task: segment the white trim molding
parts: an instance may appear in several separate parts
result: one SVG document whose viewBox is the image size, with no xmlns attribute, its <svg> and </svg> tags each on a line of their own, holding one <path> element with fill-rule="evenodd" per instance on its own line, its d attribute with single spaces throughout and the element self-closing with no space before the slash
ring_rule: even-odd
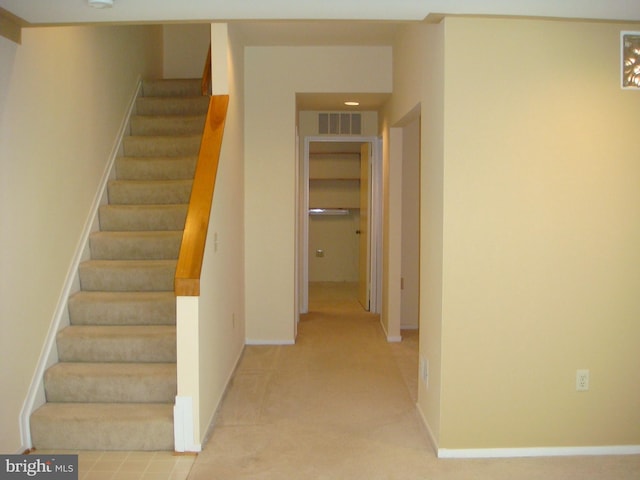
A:
<svg viewBox="0 0 640 480">
<path fill-rule="evenodd" d="M 437 454 L 438 458 L 504 458 L 529 457 L 546 457 L 569 456 L 594 456 L 617 455 L 635 455 L 640 454 L 640 445 L 616 445 L 612 446 L 583 446 L 561 447 L 542 447 L 520 448 L 494 448 L 472 449 L 455 449 L 437 448 Z"/>
<path fill-rule="evenodd" d="M 454 449 L 440 448 L 419 404 L 415 405 L 430 442 L 438 458 L 455 459 L 498 458 L 548 457 L 575 456 L 601 456 L 624 455 L 640 455 L 640 445 L 582 446 L 550 447 L 487 448 Z"/>
<path fill-rule="evenodd" d="M 340 135 L 334 135 L 318 136 L 312 135 L 304 137 L 304 148 L 302 162 L 299 166 L 300 170 L 298 189 L 299 193 L 298 204 L 298 227 L 301 231 L 297 232 L 298 250 L 296 270 L 299 271 L 297 290 L 299 304 L 296 318 L 296 322 L 300 314 L 308 313 L 308 298 L 309 268 L 308 264 L 309 222 L 309 146 L 311 142 L 364 143 L 370 143 L 370 180 L 371 184 L 369 224 L 370 247 L 371 251 L 369 262 L 370 313 L 381 313 L 382 301 L 382 212 L 383 208 L 382 187 L 382 139 L 376 136 Z"/>
<path fill-rule="evenodd" d="M 174 450 L 177 452 L 201 452 L 201 445 L 193 441 L 195 437 L 194 426 L 194 421 L 193 398 L 189 396 L 176 396 L 174 408 Z"/>
</svg>

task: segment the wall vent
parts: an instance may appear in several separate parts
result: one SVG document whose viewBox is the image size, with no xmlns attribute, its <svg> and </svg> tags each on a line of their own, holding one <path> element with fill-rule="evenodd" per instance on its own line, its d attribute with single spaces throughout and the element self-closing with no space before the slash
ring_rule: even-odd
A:
<svg viewBox="0 0 640 480">
<path fill-rule="evenodd" d="M 362 135 L 362 124 L 361 113 L 342 113 L 337 112 L 333 113 L 318 113 L 318 132 L 322 135 Z"/>
</svg>

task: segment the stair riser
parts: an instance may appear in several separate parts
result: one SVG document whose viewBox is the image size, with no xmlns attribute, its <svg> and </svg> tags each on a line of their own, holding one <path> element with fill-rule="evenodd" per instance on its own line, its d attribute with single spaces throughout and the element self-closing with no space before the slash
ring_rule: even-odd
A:
<svg viewBox="0 0 640 480">
<path fill-rule="evenodd" d="M 100 221 L 100 227 L 102 231 L 149 231 L 172 230 L 183 230 L 188 207 L 185 203 L 180 205 L 160 206 L 119 206 L 107 205 L 100 207 L 99 215 Z"/>
<path fill-rule="evenodd" d="M 176 362 L 176 336 L 145 337 L 88 337 L 82 338 L 59 335 L 57 341 L 59 360 L 63 362 L 158 362 L 169 363 Z"/>
<path fill-rule="evenodd" d="M 108 184 L 109 204 L 99 208 L 100 231 L 90 236 L 91 260 L 83 262 L 78 269 L 81 290 L 68 300 L 69 326 L 58 333 L 56 343 L 59 362 L 48 369 L 44 377 L 47 403 L 31 415 L 31 434 L 34 447 L 39 449 L 96 450 L 174 450 L 173 405 L 177 391 L 176 358 L 176 299 L 173 292 L 176 267 L 209 99 L 200 95 L 200 81 L 196 80 L 143 81 L 142 94 L 146 96 L 137 100 L 135 115 L 130 119 L 128 136 L 123 139 L 121 152 L 125 155 L 116 160 L 116 179 Z"/>
<path fill-rule="evenodd" d="M 131 135 L 138 136 L 146 136 L 196 134 L 202 134 L 205 121 L 205 115 L 191 116 L 182 116 L 178 115 L 166 116 L 145 116 L 139 115 L 131 118 Z"/>
<path fill-rule="evenodd" d="M 172 291 L 174 287 L 174 282 L 176 267 L 176 261 L 155 261 L 153 265 L 145 266 L 139 266 L 139 261 L 132 265 L 128 265 L 118 262 L 112 266 L 110 261 L 86 262 L 80 265 L 79 272 L 81 289 L 85 291 Z"/>
<path fill-rule="evenodd" d="M 174 79 L 166 80 L 144 80 L 142 87 L 142 94 L 147 97 L 194 97 L 201 96 L 201 81 L 198 79 Z"/>
<path fill-rule="evenodd" d="M 200 115 L 208 113 L 209 99 L 205 97 L 177 98 L 168 101 L 165 98 L 143 97 L 136 100 L 136 113 L 139 115 Z"/>
<path fill-rule="evenodd" d="M 76 325 L 176 325 L 176 300 L 173 292 L 153 292 L 117 293 L 93 292 L 79 292 L 70 298 L 68 305 L 70 324 Z"/>
<path fill-rule="evenodd" d="M 185 204 L 189 202 L 191 192 L 192 184 L 191 180 L 178 180 L 174 181 L 111 181 L 108 186 L 109 203 L 112 205 L 148 205 L 171 204 Z"/>
<path fill-rule="evenodd" d="M 123 151 L 125 156 L 151 157 L 158 156 L 180 156 L 197 155 L 199 151 L 201 140 L 201 135 L 171 136 L 132 136 L 123 138 Z"/>
<path fill-rule="evenodd" d="M 45 375 L 45 389 L 47 401 L 51 402 L 144 403 L 173 403 L 177 392 L 176 370 L 175 365 L 153 364 L 139 366 L 134 364 L 130 369 L 111 364 L 69 364 L 59 363 L 47 371 Z"/>
<path fill-rule="evenodd" d="M 143 235 L 133 231 L 130 236 L 122 232 L 102 232 L 91 236 L 90 241 L 91 258 L 97 260 L 144 260 L 167 259 L 177 259 L 181 245 L 182 231 L 174 232 L 151 232 L 151 235 Z"/>
<path fill-rule="evenodd" d="M 47 404 L 31 416 L 31 436 L 34 447 L 40 450 L 50 449 L 61 450 L 99 450 L 143 451 L 174 450 L 172 405 L 142 405 L 137 408 L 142 409 L 139 415 L 129 415 L 118 407 L 95 408 L 91 405 Z"/>
<path fill-rule="evenodd" d="M 132 180 L 180 180 L 193 179 L 194 174 L 197 161 L 197 156 L 192 156 L 188 157 L 160 157 L 156 158 L 152 157 L 119 157 L 116 161 L 116 177 L 119 179 Z"/>
</svg>

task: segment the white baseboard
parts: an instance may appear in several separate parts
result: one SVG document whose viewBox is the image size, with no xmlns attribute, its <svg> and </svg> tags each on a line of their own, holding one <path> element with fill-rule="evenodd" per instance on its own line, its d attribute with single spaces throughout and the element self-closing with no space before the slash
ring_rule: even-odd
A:
<svg viewBox="0 0 640 480">
<path fill-rule="evenodd" d="M 490 458 L 547 457 L 570 456 L 600 456 L 623 455 L 636 455 L 640 454 L 640 445 L 587 446 L 555 447 L 501 448 L 457 449 L 440 448 L 422 410 L 417 403 L 416 407 L 425 429 L 429 440 L 438 458 L 456 459 Z"/>
<path fill-rule="evenodd" d="M 583 456 L 627 455 L 635 455 L 640 454 L 640 445 L 622 445 L 618 446 L 586 446 L 564 447 L 542 447 L 520 448 L 495 448 L 473 449 L 449 449 L 441 448 L 437 450 L 437 454 L 438 458 L 458 458 L 462 459 L 479 458 L 505 458 L 528 457 Z"/>
<path fill-rule="evenodd" d="M 176 396 L 174 408 L 174 448 L 176 452 L 192 452 L 196 453 L 201 451 L 201 444 L 194 443 L 194 423 L 193 398 L 188 396 Z"/>
<path fill-rule="evenodd" d="M 395 343 L 403 341 L 401 335 L 390 335 L 386 327 L 382 321 L 382 316 L 380 316 L 380 325 L 388 342 L 391 343 Z"/>
<path fill-rule="evenodd" d="M 245 345 L 252 346 L 266 346 L 291 345 L 295 345 L 295 340 L 271 340 L 249 339 L 245 339 Z"/>
</svg>

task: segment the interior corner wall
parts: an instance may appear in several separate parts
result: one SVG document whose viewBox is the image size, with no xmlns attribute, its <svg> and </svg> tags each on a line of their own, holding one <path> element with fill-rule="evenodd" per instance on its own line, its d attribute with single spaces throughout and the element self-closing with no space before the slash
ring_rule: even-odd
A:
<svg viewBox="0 0 640 480">
<path fill-rule="evenodd" d="M 419 317 L 420 339 L 419 354 L 429 365 L 429 383 L 419 382 L 417 405 L 434 444 L 438 445 L 441 433 L 441 376 L 442 362 L 441 353 L 442 331 L 443 252 L 444 121 L 444 24 L 415 23 L 405 26 L 400 32 L 394 45 L 393 71 L 394 75 L 394 92 L 386 113 L 389 127 L 403 127 L 408 117 L 412 117 L 420 110 L 421 120 L 419 128 L 420 145 L 419 210 L 420 214 L 419 277 Z M 418 256 L 418 252 L 403 251 L 403 255 Z"/>
<path fill-rule="evenodd" d="M 204 440 L 244 346 L 245 340 L 244 269 L 244 169 L 243 159 L 244 143 L 243 45 L 237 40 L 233 25 L 228 26 L 228 52 L 224 60 L 227 64 L 229 95 L 229 104 L 215 189 L 201 279 L 201 293 L 199 307 L 200 397 L 199 401 L 200 441 Z"/>
<path fill-rule="evenodd" d="M 391 47 L 247 47 L 245 53 L 245 245 L 246 325 L 247 341 L 257 343 L 294 343 L 296 315 L 296 219 L 298 199 L 296 193 L 298 179 L 296 165 L 296 92 L 369 92 L 390 93 L 392 88 L 391 69 Z"/>
<path fill-rule="evenodd" d="M 640 93 L 620 89 L 620 31 L 637 29 L 637 25 L 516 19 L 451 18 L 445 18 L 444 159 L 444 211 L 442 315 L 442 391 L 439 447 L 446 449 L 460 449 L 640 445 L 640 371 L 637 366 L 640 337 L 640 168 L 636 143 Z M 588 392 L 576 392 L 576 369 L 590 369 L 591 381 Z"/>
<path fill-rule="evenodd" d="M 163 78 L 202 78 L 206 58 L 211 39 L 211 23 L 190 23 L 188 24 L 167 24 L 162 26 L 163 64 Z"/>
<path fill-rule="evenodd" d="M 3 386 L 0 410 L 0 451 L 13 453 L 22 449 L 19 427 L 19 416 L 58 304 L 66 300 L 61 295 L 70 267 L 99 185 L 115 147 L 116 136 L 123 122 L 139 78 L 160 76 L 162 67 L 161 31 L 159 27 L 107 26 L 101 27 L 52 27 L 23 29 L 21 46 L 0 37 L 0 227 L 0 328 L 0 382 Z"/>
<path fill-rule="evenodd" d="M 382 293 L 381 324 L 389 341 L 397 341 L 401 339 L 400 323 L 401 309 L 401 236 L 397 234 L 402 230 L 401 222 L 402 196 L 401 192 L 402 178 L 402 130 L 397 128 L 386 128 L 386 121 L 383 125 L 382 147 L 382 184 L 383 206 L 382 245 L 383 249 L 382 262 Z"/>
<path fill-rule="evenodd" d="M 402 282 L 401 301 L 401 329 L 417 329 L 419 325 L 419 299 L 420 277 L 419 273 L 420 235 L 420 127 L 420 119 L 418 115 L 407 124 L 402 126 L 402 168 L 401 201 L 402 207 L 401 220 L 401 257 L 400 261 Z"/>
</svg>

